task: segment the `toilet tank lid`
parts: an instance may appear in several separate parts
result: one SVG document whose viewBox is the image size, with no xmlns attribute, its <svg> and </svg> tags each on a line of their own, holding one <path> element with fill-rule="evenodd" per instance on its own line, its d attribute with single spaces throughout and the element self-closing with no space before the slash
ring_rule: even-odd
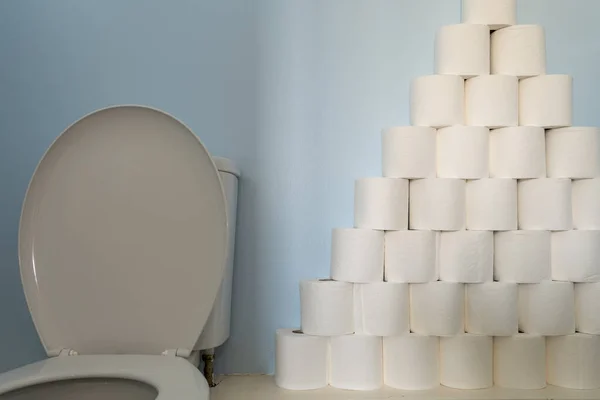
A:
<svg viewBox="0 0 600 400">
<path fill-rule="evenodd" d="M 192 350 L 210 313 L 222 280 L 228 251 L 227 204 L 218 171 L 206 148 L 184 124 L 162 111 L 140 106 L 117 106 L 95 112 L 74 123 L 52 144 L 40 162 L 32 178 L 24 201 L 19 230 L 19 261 L 23 285 L 28 305 L 41 340 L 49 355 L 70 348 L 80 354 L 160 354 L 167 350 Z"/>
<path fill-rule="evenodd" d="M 216 166 L 219 171 L 232 174 L 236 176 L 236 177 L 240 177 L 240 171 L 238 167 L 236 165 L 231 159 L 220 157 L 213 157 L 213 160 Z"/>
</svg>

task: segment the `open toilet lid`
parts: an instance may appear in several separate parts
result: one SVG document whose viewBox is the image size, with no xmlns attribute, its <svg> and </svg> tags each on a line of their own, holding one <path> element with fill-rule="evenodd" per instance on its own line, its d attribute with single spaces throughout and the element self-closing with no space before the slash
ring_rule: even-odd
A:
<svg viewBox="0 0 600 400">
<path fill-rule="evenodd" d="M 169 349 L 192 349 L 209 315 L 223 276 L 227 252 L 227 227 L 226 204 L 217 169 L 204 146 L 188 128 L 172 117 L 160 111 L 140 106 L 118 106 L 94 112 L 69 127 L 50 147 L 40 162 L 31 181 L 23 206 L 19 235 L 19 255 L 22 280 L 32 318 L 48 353 L 70 348 L 81 354 L 158 354 Z"/>
</svg>

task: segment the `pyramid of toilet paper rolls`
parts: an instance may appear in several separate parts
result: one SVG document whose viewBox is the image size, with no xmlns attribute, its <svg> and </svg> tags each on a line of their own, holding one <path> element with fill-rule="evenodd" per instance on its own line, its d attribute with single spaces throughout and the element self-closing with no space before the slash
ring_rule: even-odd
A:
<svg viewBox="0 0 600 400">
<path fill-rule="evenodd" d="M 548 384 L 577 389 L 600 389 L 600 129 L 572 126 L 572 79 L 568 75 L 546 75 L 545 36 L 542 26 L 516 24 L 516 0 L 463 0 L 462 24 L 441 27 L 435 38 L 435 75 L 419 77 L 412 81 L 410 97 L 410 126 L 384 129 L 382 136 L 383 177 L 358 179 L 355 184 L 354 229 L 333 229 L 331 256 L 331 279 L 300 282 L 301 330 L 279 330 L 276 335 L 276 382 L 280 387 L 298 390 L 329 386 L 355 390 L 374 390 L 384 385 L 407 390 L 427 389 L 442 385 L 463 390 L 494 386 L 522 389 L 540 389 Z"/>
</svg>

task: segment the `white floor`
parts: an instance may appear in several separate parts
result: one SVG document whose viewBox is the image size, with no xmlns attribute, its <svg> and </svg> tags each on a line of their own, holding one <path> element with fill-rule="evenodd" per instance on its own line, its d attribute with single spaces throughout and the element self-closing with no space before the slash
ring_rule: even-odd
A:
<svg viewBox="0 0 600 400">
<path fill-rule="evenodd" d="M 495 388 L 491 389 L 463 391 L 441 387 L 435 390 L 414 392 L 397 390 L 389 388 L 368 392 L 359 392 L 347 391 L 330 388 L 311 391 L 289 391 L 281 389 L 275 386 L 272 376 L 258 375 L 248 376 L 222 376 L 217 378 L 218 386 L 211 390 L 211 400 L 293 400 L 348 400 L 359 399 L 368 400 L 453 399 L 501 399 L 505 400 L 518 399 L 551 399 L 556 400 L 565 399 L 600 399 L 600 390 L 570 390 L 553 387 L 548 387 L 542 390 L 528 391 Z"/>
</svg>

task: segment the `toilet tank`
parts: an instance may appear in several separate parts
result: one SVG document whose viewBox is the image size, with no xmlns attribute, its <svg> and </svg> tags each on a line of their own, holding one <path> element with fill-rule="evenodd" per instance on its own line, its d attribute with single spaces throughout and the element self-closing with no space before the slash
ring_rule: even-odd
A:
<svg viewBox="0 0 600 400">
<path fill-rule="evenodd" d="M 232 284 L 234 260 L 237 203 L 238 181 L 240 173 L 234 163 L 228 159 L 217 157 L 212 157 L 219 171 L 224 190 L 228 208 L 228 224 L 229 246 L 226 266 L 223 280 L 210 315 L 200 336 L 193 350 L 200 350 L 211 349 L 220 346 L 229 338 L 230 332 L 231 301 L 232 295 Z"/>
</svg>

